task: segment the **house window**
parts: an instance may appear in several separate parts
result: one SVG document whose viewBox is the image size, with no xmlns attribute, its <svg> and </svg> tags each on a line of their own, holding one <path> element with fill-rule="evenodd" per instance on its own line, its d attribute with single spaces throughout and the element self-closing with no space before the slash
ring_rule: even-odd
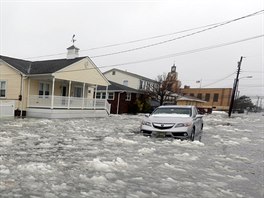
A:
<svg viewBox="0 0 264 198">
<path fill-rule="evenodd" d="M 202 94 L 200 93 L 198 93 L 197 97 L 198 99 L 202 99 Z"/>
<path fill-rule="evenodd" d="M 131 93 L 126 93 L 126 101 L 131 101 Z"/>
<path fill-rule="evenodd" d="M 112 75 L 115 75 L 115 71 L 112 71 Z"/>
<path fill-rule="evenodd" d="M 0 81 L 0 97 L 6 97 L 6 81 Z"/>
<path fill-rule="evenodd" d="M 145 89 L 146 83 L 145 81 L 141 80 L 140 79 L 139 89 Z"/>
<path fill-rule="evenodd" d="M 106 93 L 104 92 L 100 93 L 102 92 L 97 92 L 96 95 L 96 99 L 106 99 Z"/>
<path fill-rule="evenodd" d="M 205 97 L 205 101 L 209 102 L 210 100 L 210 93 L 206 93 Z"/>
<path fill-rule="evenodd" d="M 78 86 L 74 87 L 74 97 L 82 97 L 83 93 L 83 88 L 81 87 L 76 87 Z"/>
<path fill-rule="evenodd" d="M 213 101 L 214 102 L 218 102 L 219 94 L 214 94 Z"/>
<path fill-rule="evenodd" d="M 101 99 L 101 93 L 97 92 L 96 95 L 96 99 Z"/>
<path fill-rule="evenodd" d="M 146 89 L 149 90 L 150 88 L 150 82 L 147 82 L 146 85 Z"/>
<path fill-rule="evenodd" d="M 43 97 L 48 98 L 50 94 L 48 93 L 50 92 L 49 89 L 50 85 L 47 83 L 40 83 L 39 86 L 39 97 L 41 98 L 45 98 Z"/>
<path fill-rule="evenodd" d="M 124 80 L 123 83 L 124 86 L 128 86 L 128 80 Z"/>
<path fill-rule="evenodd" d="M 144 81 L 140 80 L 139 89 L 143 89 L 143 82 Z"/>
<path fill-rule="evenodd" d="M 190 93 L 190 96 L 194 97 L 194 94 L 192 93 Z"/>
<path fill-rule="evenodd" d="M 112 92 L 110 93 L 108 93 L 108 100 L 114 100 L 114 93 Z"/>
</svg>

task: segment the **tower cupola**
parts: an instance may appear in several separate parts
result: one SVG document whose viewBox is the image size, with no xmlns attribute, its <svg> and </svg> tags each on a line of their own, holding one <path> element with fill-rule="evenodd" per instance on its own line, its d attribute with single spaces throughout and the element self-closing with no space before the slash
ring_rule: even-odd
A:
<svg viewBox="0 0 264 198">
<path fill-rule="evenodd" d="M 73 38 L 75 38 L 75 34 L 73 34 L 72 39 L 72 41 L 73 45 L 67 48 L 68 53 L 67 54 L 67 59 L 74 59 L 78 57 L 79 57 L 79 48 L 78 48 L 74 46 L 74 42 L 77 40 Z"/>
<path fill-rule="evenodd" d="M 176 67 L 174 63 L 173 66 L 171 68 L 171 72 L 176 72 Z"/>
<path fill-rule="evenodd" d="M 67 59 L 73 59 L 79 57 L 79 48 L 78 48 L 73 45 L 67 48 L 68 53 L 67 54 Z"/>
</svg>

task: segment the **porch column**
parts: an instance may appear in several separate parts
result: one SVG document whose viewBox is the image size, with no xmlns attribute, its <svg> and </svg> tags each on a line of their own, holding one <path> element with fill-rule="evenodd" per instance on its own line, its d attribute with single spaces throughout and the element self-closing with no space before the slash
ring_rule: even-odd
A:
<svg viewBox="0 0 264 198">
<path fill-rule="evenodd" d="M 89 97 L 89 83 L 87 86 L 87 96 L 86 101 L 87 99 L 86 108 L 90 108 L 91 106 L 91 105 Z M 92 101 L 94 100 L 92 99 L 90 100 Z"/>
<path fill-rule="evenodd" d="M 83 95 L 82 106 L 82 110 L 84 107 L 84 101 L 85 87 L 85 83 L 83 83 Z"/>
<path fill-rule="evenodd" d="M 69 85 L 68 96 L 68 109 L 70 109 L 70 101 L 71 87 L 71 81 L 69 81 Z"/>
<path fill-rule="evenodd" d="M 119 91 L 118 96 L 117 107 L 116 114 L 119 114 L 119 110 L 120 98 L 120 93 Z"/>
<path fill-rule="evenodd" d="M 52 90 L 51 103 L 51 109 L 53 109 L 54 103 L 54 93 L 55 81 L 55 77 L 53 77 L 52 82 Z"/>
<path fill-rule="evenodd" d="M 108 86 L 106 86 L 106 94 L 105 105 L 105 109 L 107 109 L 107 105 L 106 107 L 107 104 L 108 98 Z"/>
<path fill-rule="evenodd" d="M 30 77 L 28 80 L 28 86 L 27 84 L 28 88 L 27 101 L 27 107 L 30 107 L 29 101 L 30 103 L 30 97 L 29 99 L 30 95 Z"/>
<path fill-rule="evenodd" d="M 96 103 L 97 97 L 96 99 L 97 93 L 97 84 L 95 90 L 94 104 L 94 110 L 96 107 Z"/>
<path fill-rule="evenodd" d="M 21 75 L 21 94 L 20 95 L 22 96 L 21 100 L 20 104 L 21 103 L 20 117 L 24 116 L 23 115 L 23 110 L 24 96 L 24 77 L 25 76 Z"/>
</svg>

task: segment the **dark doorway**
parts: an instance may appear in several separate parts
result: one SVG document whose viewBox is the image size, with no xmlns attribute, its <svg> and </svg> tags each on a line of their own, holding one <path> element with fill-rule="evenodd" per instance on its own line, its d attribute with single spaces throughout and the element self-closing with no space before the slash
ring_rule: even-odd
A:
<svg viewBox="0 0 264 198">
<path fill-rule="evenodd" d="M 62 96 L 66 96 L 67 92 L 67 87 L 66 86 L 62 86 Z"/>
</svg>

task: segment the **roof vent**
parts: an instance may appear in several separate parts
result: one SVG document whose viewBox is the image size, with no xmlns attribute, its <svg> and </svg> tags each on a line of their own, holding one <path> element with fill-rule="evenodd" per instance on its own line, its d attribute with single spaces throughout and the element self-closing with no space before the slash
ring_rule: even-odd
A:
<svg viewBox="0 0 264 198">
<path fill-rule="evenodd" d="M 79 48 L 78 48 L 73 45 L 67 48 L 68 51 L 67 55 L 67 59 L 74 59 L 78 57 L 79 57 Z"/>
</svg>

